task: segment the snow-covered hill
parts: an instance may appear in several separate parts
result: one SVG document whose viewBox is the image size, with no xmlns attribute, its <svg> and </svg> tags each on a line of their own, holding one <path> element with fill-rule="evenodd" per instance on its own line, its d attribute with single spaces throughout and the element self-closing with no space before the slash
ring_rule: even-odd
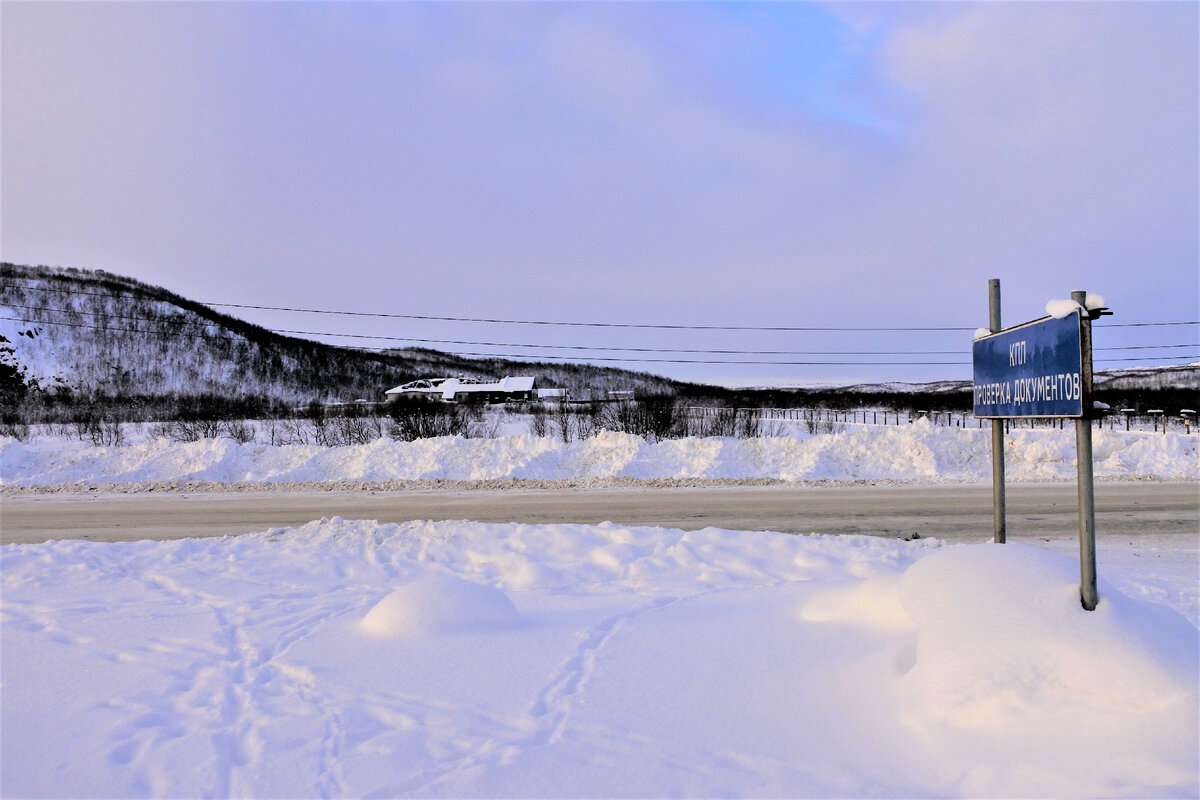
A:
<svg viewBox="0 0 1200 800">
<path fill-rule="evenodd" d="M 157 287 L 105 272 L 0 264 L 0 361 L 14 365 L 25 383 L 49 390 L 60 387 L 112 396 L 217 395 L 224 396 L 263 396 L 290 403 L 318 400 L 381 399 L 385 389 L 419 377 L 457 375 L 482 378 L 534 372 L 542 386 L 565 386 L 576 398 L 617 388 L 649 393 L 669 391 L 677 384 L 652 375 L 600 367 L 469 359 L 429 349 L 377 351 L 342 348 L 274 333 Z"/>
<path fill-rule="evenodd" d="M 329 358 L 329 349 L 276 335 L 160 289 L 108 273 L 21 267 L 5 264 L 0 269 L 0 335 L 7 339 L 11 360 L 29 385 L 51 390 L 59 387 L 114 396 L 149 396 L 199 394 L 267 395 L 294 402 L 336 387 L 340 358 Z M 356 383 L 386 384 L 389 365 L 348 351 L 337 354 L 351 359 L 356 366 L 344 376 Z M 315 379 L 314 367 L 335 377 L 323 388 Z"/>
</svg>

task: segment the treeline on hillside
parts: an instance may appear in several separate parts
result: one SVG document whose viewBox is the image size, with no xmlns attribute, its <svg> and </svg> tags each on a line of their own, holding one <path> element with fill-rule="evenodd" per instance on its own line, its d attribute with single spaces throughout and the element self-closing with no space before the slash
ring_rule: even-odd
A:
<svg viewBox="0 0 1200 800">
<path fill-rule="evenodd" d="M 444 436 L 491 438 L 498 434 L 499 416 L 486 412 L 484 403 L 446 403 L 430 399 L 403 397 L 388 403 L 350 403 L 329 405 L 313 401 L 301 406 L 291 406 L 261 395 L 232 398 L 205 396 L 112 398 L 92 394 L 25 397 L 22 403 L 0 413 L 0 435 L 25 440 L 35 427 L 105 447 L 124 444 L 128 423 L 151 423 L 150 434 L 186 443 L 209 438 L 227 438 L 242 442 L 331 446 L 364 444 L 386 436 L 403 441 Z M 589 438 L 606 430 L 633 434 L 651 440 L 699 436 L 755 437 L 772 434 L 763 422 L 761 409 L 722 407 L 698 416 L 691 402 L 673 394 L 657 394 L 631 400 L 579 403 L 558 402 L 505 403 L 499 415 L 516 414 L 528 421 L 530 433 L 571 441 Z"/>
<path fill-rule="evenodd" d="M 177 393 L 147 395 L 73 390 L 61 387 L 51 391 L 30 390 L 0 368 L 0 416 L 4 421 L 31 424 L 70 423 L 84 418 L 99 416 L 121 422 L 148 422 L 178 419 L 267 419 L 291 416 L 314 403 L 295 403 L 265 394 Z M 728 409 L 823 409 L 841 411 L 869 408 L 908 412 L 925 411 L 969 411 L 970 393 L 921 394 L 895 393 L 843 393 L 833 390 L 731 390 L 687 385 L 684 391 L 634 393 L 644 407 L 661 407 L 668 397 L 673 404 Z M 572 403 L 576 410 L 605 403 Z M 359 398 L 347 398 L 343 404 L 354 404 Z"/>
<path fill-rule="evenodd" d="M 1158 409 L 1176 415 L 1183 409 L 1200 410 L 1200 391 L 1194 388 L 1161 387 L 1132 389 L 1111 389 L 1102 387 L 1094 391 L 1094 399 L 1107 405 L 1111 411 L 1118 412 L 1124 409 L 1131 409 L 1139 415 L 1154 409 Z"/>
<path fill-rule="evenodd" d="M 443 436 L 490 438 L 497 436 L 502 418 L 515 416 L 527 423 L 530 434 L 558 438 L 567 443 L 611 431 L 636 435 L 650 441 L 689 437 L 724 437 L 747 438 L 782 435 L 786 429 L 767 409 L 708 403 L 697 407 L 697 399 L 673 394 L 657 394 L 600 402 L 546 402 L 508 403 L 489 413 L 484 403 L 446 403 L 432 399 L 404 397 L 385 404 L 353 403 L 327 405 L 314 401 L 296 408 L 262 396 L 231 399 L 215 396 L 112 398 L 94 395 L 27 398 L 16 410 L 0 413 L 0 435 L 26 440 L 35 430 L 106 446 L 124 445 L 129 423 L 149 424 L 150 435 L 181 442 L 220 438 L 276 445 L 290 444 L 331 446 L 364 444 L 385 437 L 406 441 Z M 813 433 L 833 431 L 832 413 L 810 408 L 797 417 Z"/>
<path fill-rule="evenodd" d="M 703 387 L 704 391 L 691 394 L 695 398 L 717 400 L 727 406 L 769 408 L 817 408 L 840 411 L 859 409 L 885 409 L 893 411 L 915 412 L 919 410 L 946 412 L 970 410 L 972 402 L 971 392 L 967 390 L 947 392 L 914 392 L 860 391 L 833 388 L 759 389 L 725 390 Z"/>
<path fill-rule="evenodd" d="M 148 395 L 107 393 L 100 391 L 74 391 L 66 387 L 48 391 L 31 390 L 20 382 L 14 371 L 0 362 L 0 419 L 9 423 L 66 423 L 97 416 L 124 422 L 144 422 L 183 419 L 267 419 L 288 417 L 311 406 L 363 405 L 363 399 L 349 397 L 334 405 L 319 402 L 295 403 L 265 394 L 177 393 Z M 681 407 L 703 407 L 717 409 L 818 409 L 843 412 L 866 409 L 875 409 L 906 413 L 933 412 L 971 413 L 972 399 L 970 391 L 942 392 L 846 392 L 833 389 L 771 389 L 735 390 L 687 385 L 682 391 L 634 393 L 644 406 L 662 406 L 665 397 Z M 1140 414 L 1156 408 L 1171 414 L 1200 406 L 1200 394 L 1196 390 L 1157 388 L 1134 390 L 1098 390 L 1093 397 L 1114 412 L 1129 408 Z M 606 405 L 601 402 L 569 404 L 579 411 L 588 407 Z"/>
<path fill-rule="evenodd" d="M 920 411 L 970 413 L 974 405 L 971 389 L 932 392 L 912 391 L 860 391 L 837 389 L 784 389 L 714 390 L 710 387 L 703 387 L 708 390 L 691 394 L 698 400 L 715 400 L 725 405 L 748 408 L 816 408 L 840 411 L 875 409 L 913 413 Z M 1113 411 L 1129 408 L 1140 414 L 1152 409 L 1159 409 L 1175 415 L 1184 409 L 1200 410 L 1200 391 L 1194 388 L 1155 387 L 1131 389 L 1099 387 L 1093 393 L 1093 400 L 1108 406 Z"/>
</svg>

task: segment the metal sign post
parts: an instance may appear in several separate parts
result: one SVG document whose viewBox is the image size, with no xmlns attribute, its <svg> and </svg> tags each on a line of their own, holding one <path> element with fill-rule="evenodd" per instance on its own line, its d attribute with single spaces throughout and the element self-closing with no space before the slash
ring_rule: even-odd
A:
<svg viewBox="0 0 1200 800">
<path fill-rule="evenodd" d="M 1094 610 L 1098 603 L 1096 566 L 1093 455 L 1091 422 L 1087 415 L 1075 419 L 1077 451 L 1077 477 L 1081 582 L 1081 603 L 1086 610 Z M 1080 323 L 1082 362 L 1081 378 L 1083 395 L 1090 399 L 1092 388 L 1092 354 L 1091 319 L 1088 314 L 1082 313 Z M 1082 308 L 1086 302 L 1086 292 L 1074 291 L 1071 296 Z"/>
<path fill-rule="evenodd" d="M 1094 610 L 1098 602 L 1096 570 L 1093 461 L 1091 423 L 1092 407 L 1092 319 L 1105 313 L 1105 309 L 1086 310 L 1086 292 L 1071 292 L 1079 307 L 1061 318 L 1047 317 L 999 331 L 999 281 L 989 281 L 989 319 L 991 333 L 975 340 L 973 347 L 973 388 L 975 417 L 992 420 L 994 521 L 994 538 L 997 543 L 1006 541 L 1003 439 L 1003 420 L 1013 418 L 1074 418 L 1076 423 L 1077 469 L 1081 572 L 1081 603 L 1086 610 Z"/>
<path fill-rule="evenodd" d="M 1006 543 L 1006 505 L 1004 439 L 1004 419 L 992 419 L 991 424 L 993 483 L 993 535 L 995 543 Z M 993 334 L 1001 332 L 1001 306 L 1000 283 L 999 279 L 991 279 L 989 283 L 989 329 Z"/>
</svg>

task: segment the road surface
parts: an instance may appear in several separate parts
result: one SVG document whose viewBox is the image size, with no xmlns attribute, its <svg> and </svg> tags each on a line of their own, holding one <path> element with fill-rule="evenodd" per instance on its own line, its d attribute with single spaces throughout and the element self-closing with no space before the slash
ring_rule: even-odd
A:
<svg viewBox="0 0 1200 800">
<path fill-rule="evenodd" d="M 795 533 L 864 534 L 902 538 L 914 536 L 964 540 L 991 539 L 991 486 L 719 486 L 682 487 L 401 491 L 397 492 L 348 491 L 159 493 L 0 494 L 0 543 L 26 543 L 57 539 L 116 541 L 231 535 L 298 525 L 327 516 L 397 522 L 416 519 L 540 523 L 598 523 L 602 521 L 693 530 L 710 526 L 738 530 L 766 530 Z M 1147 534 L 1200 535 L 1200 483 L 1104 483 L 1096 484 L 1097 535 L 1126 537 Z M 1060 537 L 1078 533 L 1076 489 L 1074 483 L 1008 486 L 1008 535 L 1011 542 L 1026 537 Z"/>
</svg>

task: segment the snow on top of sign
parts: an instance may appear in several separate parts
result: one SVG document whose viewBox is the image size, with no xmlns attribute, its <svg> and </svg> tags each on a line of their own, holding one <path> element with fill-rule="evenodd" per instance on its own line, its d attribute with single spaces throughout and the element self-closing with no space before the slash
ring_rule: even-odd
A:
<svg viewBox="0 0 1200 800">
<path fill-rule="evenodd" d="M 1046 304 L 1045 309 L 1047 314 L 1055 318 L 1060 319 L 1067 317 L 1076 310 L 1081 308 L 1080 304 L 1076 301 L 1072 299 L 1061 299 L 1059 300 L 1051 300 Z"/>
<path fill-rule="evenodd" d="M 1064 318 L 1079 308 L 1084 308 L 1088 310 L 1103 309 L 1108 307 L 1103 296 L 1097 294 L 1087 293 L 1085 297 L 1085 302 L 1083 306 L 1073 299 L 1050 300 L 1046 305 L 1045 309 L 1047 314 L 1058 319 Z"/>
<path fill-rule="evenodd" d="M 986 337 L 991 335 L 992 333 L 991 329 L 981 327 L 976 329 L 973 336 L 973 340 L 978 340 Z"/>
</svg>

